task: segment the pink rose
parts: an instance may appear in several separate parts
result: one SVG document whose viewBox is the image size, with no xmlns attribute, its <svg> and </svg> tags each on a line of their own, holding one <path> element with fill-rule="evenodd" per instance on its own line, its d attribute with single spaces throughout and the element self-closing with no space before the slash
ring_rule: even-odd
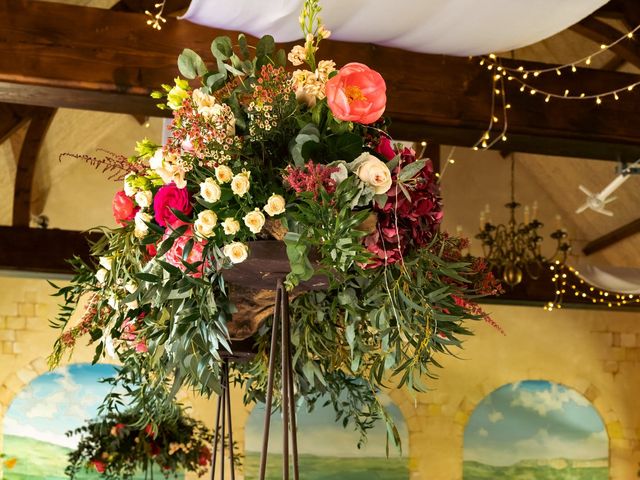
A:
<svg viewBox="0 0 640 480">
<path fill-rule="evenodd" d="M 176 239 L 170 249 L 165 253 L 164 258 L 167 262 L 179 268 L 184 272 L 187 268 L 182 261 L 185 246 L 189 240 L 194 240 L 193 246 L 188 256 L 185 261 L 190 264 L 201 262 L 203 259 L 203 252 L 206 241 L 200 241 L 194 237 L 192 229 L 190 227 L 184 234 Z M 197 273 L 193 274 L 194 277 L 200 277 L 202 274 L 202 265 L 199 265 Z M 165 240 L 171 233 L 169 228 L 164 235 Z"/>
<path fill-rule="evenodd" d="M 189 193 L 186 188 L 179 189 L 173 182 L 160 188 L 155 196 L 153 205 L 156 222 L 161 226 L 165 227 L 174 223 L 178 219 L 171 209 L 181 212 L 186 215 L 190 214 L 192 210 Z"/>
<path fill-rule="evenodd" d="M 113 215 L 117 223 L 122 226 L 133 220 L 138 209 L 132 199 L 126 195 L 124 191 L 123 190 L 116 192 L 112 202 L 112 207 Z"/>
<path fill-rule="evenodd" d="M 334 116 L 340 120 L 358 122 L 364 124 L 371 124 L 378 120 L 384 112 L 386 104 L 386 83 L 379 73 L 360 63 L 349 63 L 339 70 L 338 74 L 326 82 L 326 93 L 328 105 Z"/>
<path fill-rule="evenodd" d="M 143 340 L 138 341 L 135 346 L 135 351 L 138 353 L 144 353 L 148 352 L 148 347 L 145 339 L 141 339 Z"/>
</svg>

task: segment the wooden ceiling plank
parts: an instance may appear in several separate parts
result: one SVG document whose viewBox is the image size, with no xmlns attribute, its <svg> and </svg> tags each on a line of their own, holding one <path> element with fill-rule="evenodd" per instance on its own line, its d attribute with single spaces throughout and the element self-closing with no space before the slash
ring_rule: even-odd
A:
<svg viewBox="0 0 640 480">
<path fill-rule="evenodd" d="M 55 113 L 56 109 L 45 107 L 40 107 L 33 110 L 30 123 L 21 147 L 17 163 L 13 204 L 13 216 L 12 225 L 28 227 L 31 217 L 31 201 L 33 181 L 38 155 L 48 129 Z"/>
<path fill-rule="evenodd" d="M 0 0 L 0 101 L 56 107 L 78 108 L 153 116 L 171 115 L 155 108 L 156 100 L 149 98 L 148 93 L 177 75 L 176 58 L 183 47 L 191 48 L 210 61 L 210 42 L 216 36 L 224 34 L 233 38 L 237 33 L 208 28 L 169 18 L 160 33 L 147 27 L 145 15 L 26 0 Z M 365 63 L 380 72 L 386 79 L 388 88 L 387 114 L 392 120 L 391 130 L 396 139 L 427 139 L 442 144 L 471 146 L 486 128 L 491 104 L 491 73 L 475 59 L 414 53 L 380 46 L 327 40 L 323 42 L 322 57 L 334 59 L 339 66 L 354 61 Z M 537 96 L 522 95 L 513 81 L 509 83 L 507 91 L 512 108 L 509 114 L 509 149 L 524 152 L 592 158 L 634 160 L 640 156 L 640 134 L 635 126 L 640 124 L 640 97 L 634 92 L 624 95 L 624 101 L 603 103 L 554 101 L 547 104 Z M 639 76 L 623 73 L 580 69 L 574 74 L 563 77 L 563 85 L 558 88 L 556 76 L 544 75 L 530 81 L 537 88 L 553 90 L 568 88 L 576 92 L 588 85 L 595 90 L 605 87 L 609 89 L 636 81 Z M 505 64 L 533 69 L 549 67 L 545 64 L 504 60 Z"/>
</svg>

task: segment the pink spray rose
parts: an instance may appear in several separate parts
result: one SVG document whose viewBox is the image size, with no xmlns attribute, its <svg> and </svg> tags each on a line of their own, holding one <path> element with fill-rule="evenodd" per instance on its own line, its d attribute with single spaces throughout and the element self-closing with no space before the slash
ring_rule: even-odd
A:
<svg viewBox="0 0 640 480">
<path fill-rule="evenodd" d="M 326 93 L 328 105 L 334 116 L 340 120 L 358 122 L 364 124 L 371 124 L 378 120 L 384 112 L 386 104 L 386 83 L 379 73 L 360 63 L 349 63 L 339 70 L 338 74 L 326 82 Z"/>
<path fill-rule="evenodd" d="M 156 222 L 161 226 L 165 227 L 176 222 L 177 218 L 171 209 L 173 209 L 187 215 L 191 213 L 192 209 L 189 192 L 186 188 L 178 188 L 173 182 L 160 188 L 155 196 L 153 205 Z"/>
<path fill-rule="evenodd" d="M 117 223 L 122 226 L 133 220 L 138 209 L 132 199 L 126 195 L 124 191 L 123 190 L 116 192 L 112 202 L 112 207 L 113 215 Z"/>
<path fill-rule="evenodd" d="M 188 256 L 185 260 L 186 262 L 191 264 L 203 261 L 203 250 L 207 240 L 201 241 L 194 237 L 192 228 L 189 228 L 184 234 L 175 240 L 171 248 L 165 253 L 164 258 L 167 262 L 185 271 L 186 267 L 182 261 L 185 246 L 189 240 L 194 240 L 193 246 Z M 202 264 L 198 268 L 198 272 L 193 274 L 194 277 L 200 277 L 202 274 Z M 168 238 L 171 233 L 170 228 L 165 232 L 164 239 Z"/>
</svg>

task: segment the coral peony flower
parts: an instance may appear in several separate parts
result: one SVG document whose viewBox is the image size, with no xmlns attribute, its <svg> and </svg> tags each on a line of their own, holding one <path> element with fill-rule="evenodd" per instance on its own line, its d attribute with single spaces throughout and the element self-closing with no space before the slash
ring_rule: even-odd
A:
<svg viewBox="0 0 640 480">
<path fill-rule="evenodd" d="M 132 221 L 138 209 L 132 199 L 127 196 L 125 192 L 123 190 L 116 192 L 112 202 L 112 209 L 114 218 L 119 225 L 123 226 L 128 222 Z"/>
<path fill-rule="evenodd" d="M 156 222 L 161 226 L 165 227 L 174 223 L 178 219 L 171 209 L 181 212 L 186 215 L 190 214 L 192 210 L 189 193 L 186 188 L 178 188 L 173 182 L 160 188 L 155 196 L 153 204 Z"/>
<path fill-rule="evenodd" d="M 379 73 L 360 63 L 349 63 L 339 70 L 337 74 L 326 82 L 326 93 L 328 105 L 335 117 L 341 120 L 370 124 L 378 120 L 384 112 L 386 104 L 386 85 L 383 78 Z"/>
</svg>

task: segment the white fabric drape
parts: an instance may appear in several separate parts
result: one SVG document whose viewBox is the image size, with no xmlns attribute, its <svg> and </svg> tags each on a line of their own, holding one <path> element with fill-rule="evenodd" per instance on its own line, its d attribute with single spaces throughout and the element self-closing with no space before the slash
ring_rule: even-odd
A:
<svg viewBox="0 0 640 480">
<path fill-rule="evenodd" d="M 600 289 L 623 294 L 640 294 L 640 269 L 619 267 L 600 267 L 581 262 L 573 267 L 579 272 L 579 276 L 591 285 Z"/>
<path fill-rule="evenodd" d="M 566 29 L 605 4 L 609 0 L 321 0 L 323 21 L 333 34 L 333 40 L 373 43 L 417 52 L 466 56 L 506 51 L 532 44 Z M 257 36 L 271 34 L 280 42 L 292 41 L 301 37 L 298 18 L 303 0 L 192 0 L 190 7 L 183 18 L 199 24 L 224 29 L 237 30 Z"/>
</svg>

